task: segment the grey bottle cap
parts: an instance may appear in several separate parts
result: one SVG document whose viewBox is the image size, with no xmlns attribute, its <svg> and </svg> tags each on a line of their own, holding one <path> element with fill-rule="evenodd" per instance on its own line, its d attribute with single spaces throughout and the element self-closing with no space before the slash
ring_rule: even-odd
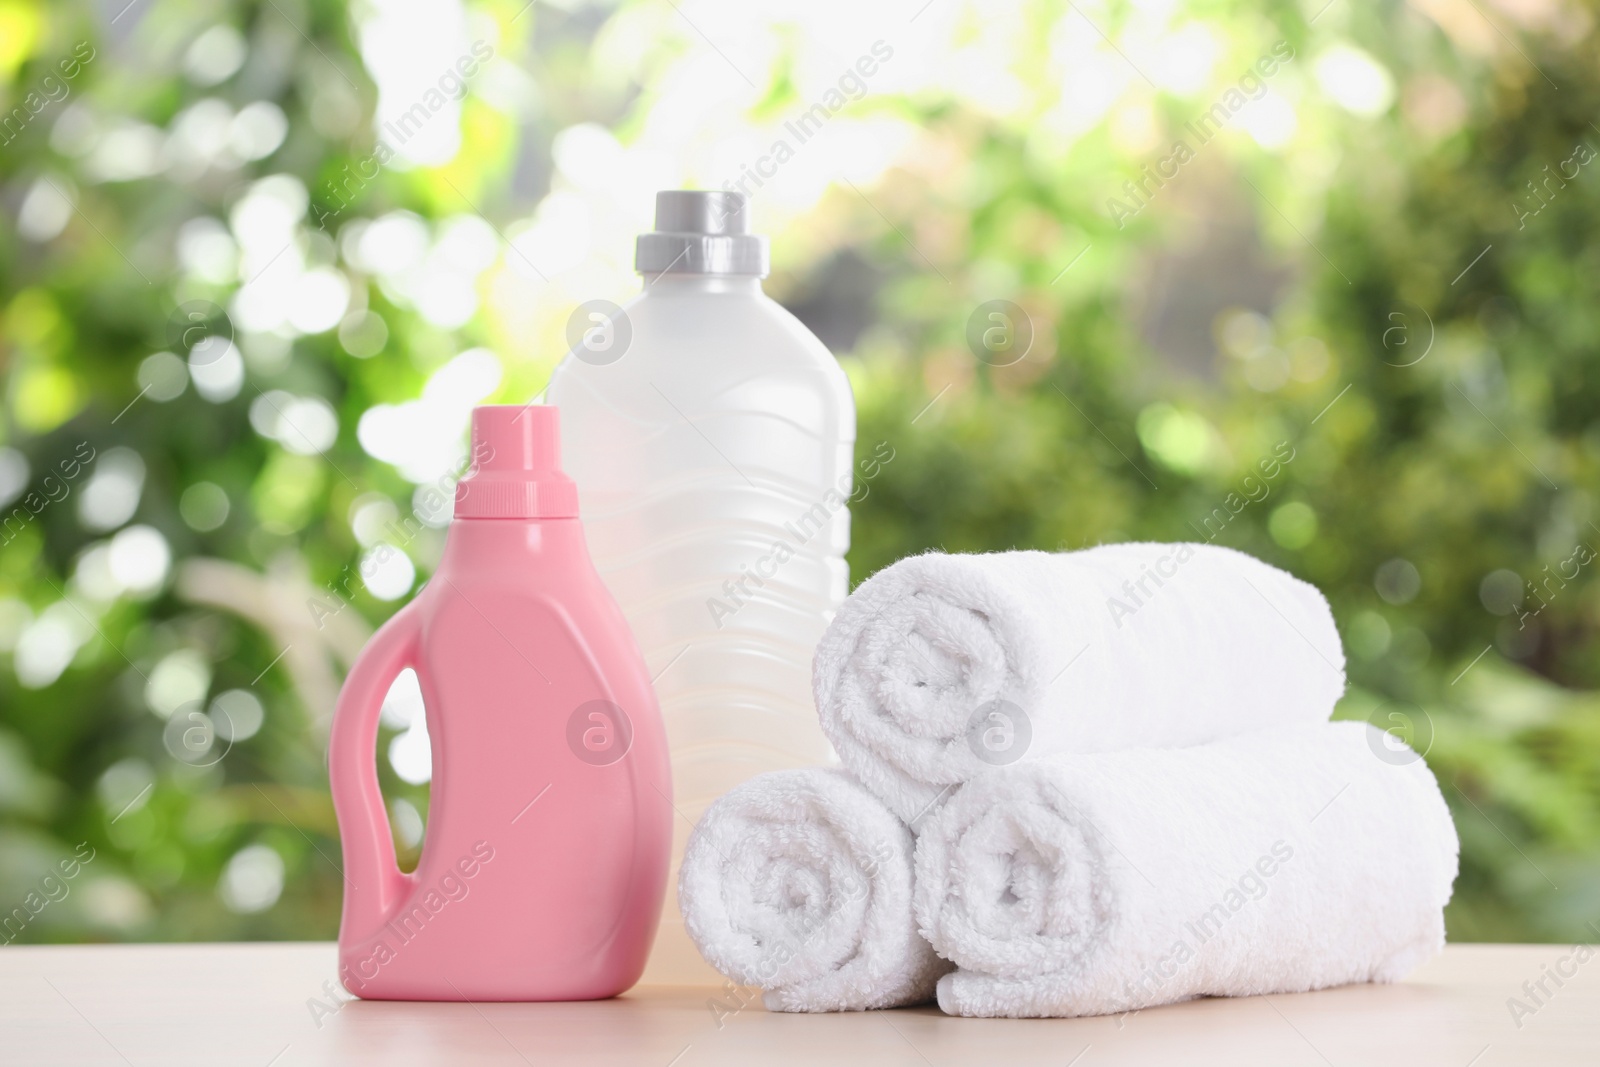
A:
<svg viewBox="0 0 1600 1067">
<path fill-rule="evenodd" d="M 674 190 L 656 193 L 655 231 L 639 235 L 636 244 L 635 270 L 646 275 L 669 273 L 767 276 L 769 269 L 767 238 L 749 232 L 749 200 L 741 193 L 718 191 Z"/>
</svg>

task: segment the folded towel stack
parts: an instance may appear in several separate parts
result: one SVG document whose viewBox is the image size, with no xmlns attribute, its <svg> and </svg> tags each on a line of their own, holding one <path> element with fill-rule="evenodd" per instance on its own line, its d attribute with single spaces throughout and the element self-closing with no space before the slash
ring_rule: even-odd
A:
<svg viewBox="0 0 1600 1067">
<path fill-rule="evenodd" d="M 918 1003 L 936 991 L 942 1009 L 961 1015 L 1062 1016 L 1124 1011 L 1198 996 L 1293 991 L 1400 976 L 1443 944 L 1442 912 L 1456 871 L 1457 838 L 1434 780 L 1421 760 L 1396 762 L 1392 742 L 1365 725 L 1327 722 L 1344 686 L 1342 647 L 1325 599 L 1313 587 L 1242 553 L 1206 545 L 1122 544 L 1063 554 L 924 555 L 901 561 L 865 581 L 845 603 L 818 648 L 813 673 L 819 716 L 846 769 L 765 774 L 714 803 L 691 839 L 679 890 L 690 932 L 709 961 L 735 980 L 765 988 L 768 1008 L 795 1011 L 850 1010 Z"/>
</svg>

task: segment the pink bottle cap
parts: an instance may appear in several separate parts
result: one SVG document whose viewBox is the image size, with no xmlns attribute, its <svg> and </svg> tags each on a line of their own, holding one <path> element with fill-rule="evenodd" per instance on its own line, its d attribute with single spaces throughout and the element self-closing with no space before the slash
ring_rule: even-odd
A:
<svg viewBox="0 0 1600 1067">
<path fill-rule="evenodd" d="M 508 519 L 569 518 L 578 517 L 577 487 L 560 468 L 559 422 L 558 409 L 551 405 L 479 405 L 472 412 L 472 467 L 456 488 L 455 517 Z"/>
</svg>

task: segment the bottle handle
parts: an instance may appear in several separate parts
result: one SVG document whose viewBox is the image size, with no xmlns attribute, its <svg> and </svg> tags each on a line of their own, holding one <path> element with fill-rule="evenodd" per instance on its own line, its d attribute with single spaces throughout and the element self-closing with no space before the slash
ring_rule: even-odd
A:
<svg viewBox="0 0 1600 1067">
<path fill-rule="evenodd" d="M 340 691 L 330 734 L 329 751 L 330 787 L 340 830 L 344 867 L 344 906 L 340 941 L 362 941 L 382 928 L 414 887 L 416 879 L 398 868 L 392 833 L 376 771 L 376 747 L 381 706 L 395 677 L 406 667 L 416 669 L 420 639 L 419 603 L 414 600 L 385 623 L 363 649 Z"/>
</svg>

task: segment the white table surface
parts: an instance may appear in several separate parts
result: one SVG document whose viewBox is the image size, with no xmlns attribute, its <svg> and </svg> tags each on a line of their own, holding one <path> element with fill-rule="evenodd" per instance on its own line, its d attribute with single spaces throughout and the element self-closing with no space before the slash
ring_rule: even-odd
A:
<svg viewBox="0 0 1600 1067">
<path fill-rule="evenodd" d="M 1539 979 L 1572 951 L 1571 946 L 1456 945 L 1400 985 L 1349 987 L 1307 994 L 1191 1002 L 1124 1016 L 1074 1020 L 981 1020 L 946 1017 L 935 1008 L 807 1016 L 764 1012 L 754 994 L 699 987 L 647 987 L 610 1001 L 548 1004 L 434 1004 L 333 1001 L 324 987 L 335 975 L 335 946 L 319 943 L 34 947 L 0 947 L 0 1065 L 23 1067 L 78 1064 L 281 1067 L 317 1064 L 504 1064 L 657 1067 L 806 1064 L 935 1067 L 958 1064 L 1025 1065 L 1195 1064 L 1336 1067 L 1395 1064 L 1405 1067 L 1600 1064 L 1600 952 L 1577 968 L 1533 1013 L 1514 1022 L 1507 998 L 1527 998 L 1521 984 Z"/>
</svg>

